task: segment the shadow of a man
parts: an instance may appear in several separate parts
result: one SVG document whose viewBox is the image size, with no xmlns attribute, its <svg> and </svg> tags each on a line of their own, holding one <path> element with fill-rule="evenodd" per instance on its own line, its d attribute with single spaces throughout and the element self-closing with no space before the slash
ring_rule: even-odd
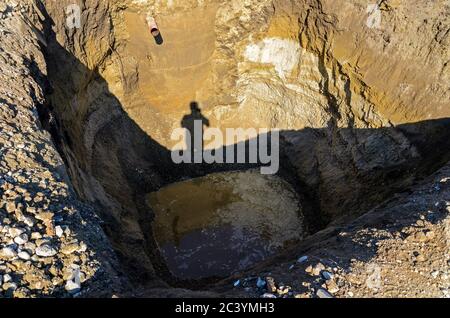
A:
<svg viewBox="0 0 450 318">
<path fill-rule="evenodd" d="M 195 157 L 196 153 L 198 157 L 198 155 L 203 152 L 203 138 L 204 126 L 210 127 L 210 123 L 208 119 L 202 114 L 197 102 L 191 102 L 190 106 L 191 112 L 190 114 L 184 116 L 181 122 L 181 127 L 186 128 L 186 136 L 185 141 L 189 150 L 191 150 L 191 156 Z"/>
</svg>

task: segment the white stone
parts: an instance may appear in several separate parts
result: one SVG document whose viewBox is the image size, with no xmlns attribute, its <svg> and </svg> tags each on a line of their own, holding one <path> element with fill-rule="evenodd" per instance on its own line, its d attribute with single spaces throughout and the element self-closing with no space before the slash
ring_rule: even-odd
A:
<svg viewBox="0 0 450 318">
<path fill-rule="evenodd" d="M 245 53 L 245 58 L 249 61 L 264 64 L 272 64 L 274 67 L 280 78 L 285 79 L 293 70 L 298 64 L 300 59 L 301 49 L 298 41 L 294 41 L 289 39 L 275 38 L 266 38 L 257 44 L 251 44 L 247 46 Z"/>
<path fill-rule="evenodd" d="M 40 256 L 41 257 L 51 257 L 57 254 L 57 251 L 53 248 L 50 246 L 46 244 L 45 244 L 36 248 L 36 252 L 35 250 L 36 255 Z"/>
<path fill-rule="evenodd" d="M 320 288 L 316 293 L 317 297 L 322 298 L 333 298 L 333 296 L 326 290 L 322 288 Z"/>
<path fill-rule="evenodd" d="M 4 276 L 3 274 L 3 282 L 6 283 L 10 282 L 12 279 L 12 278 L 9 274 L 5 274 Z"/>
<path fill-rule="evenodd" d="M 81 252 L 85 252 L 87 249 L 87 245 L 83 242 L 81 242 L 80 245 L 80 247 L 78 251 Z"/>
<path fill-rule="evenodd" d="M 26 260 L 24 261 L 30 260 L 31 256 L 25 251 L 21 251 L 20 253 L 19 251 L 18 257 L 23 260 Z"/>
<path fill-rule="evenodd" d="M 61 226 L 56 226 L 55 228 L 55 232 L 57 236 L 58 238 L 59 236 L 59 238 L 63 236 L 64 232 Z"/>
<path fill-rule="evenodd" d="M 266 293 L 262 295 L 261 298 L 277 298 L 274 294 L 268 293 Z"/>
<path fill-rule="evenodd" d="M 28 242 L 28 235 L 26 234 L 22 234 L 20 235 L 16 237 L 15 236 L 14 242 L 19 245 L 22 245 Z"/>
<path fill-rule="evenodd" d="M 65 288 L 69 293 L 74 294 L 79 292 L 81 288 L 81 276 L 80 269 L 77 267 L 73 269 L 72 278 L 66 282 Z"/>
<path fill-rule="evenodd" d="M 79 292 L 81 288 L 81 284 L 73 281 L 71 280 L 70 280 L 66 282 L 65 289 L 70 293 L 74 294 Z"/>
</svg>

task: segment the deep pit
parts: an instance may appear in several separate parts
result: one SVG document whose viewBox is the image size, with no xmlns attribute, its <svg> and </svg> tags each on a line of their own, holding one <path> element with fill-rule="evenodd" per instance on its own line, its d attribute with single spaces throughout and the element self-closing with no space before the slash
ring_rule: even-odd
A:
<svg viewBox="0 0 450 318">
<path fill-rule="evenodd" d="M 170 185 L 149 195 L 148 202 L 155 214 L 155 220 L 153 225 L 154 237 L 169 268 L 177 277 L 188 279 L 215 277 L 225 277 L 237 271 L 245 270 L 281 250 L 288 244 L 298 243 L 304 235 L 302 208 L 294 189 L 280 178 L 275 176 L 263 176 L 256 169 L 245 172 L 219 173 Z"/>
<path fill-rule="evenodd" d="M 41 10 L 47 13 L 47 46 L 44 50 L 48 66 L 49 92 L 42 119 L 50 131 L 69 170 L 71 181 L 80 198 L 94 205 L 125 270 L 134 283 L 144 285 L 160 279 L 176 287 L 191 279 L 224 278 L 238 271 L 243 271 L 334 222 L 346 222 L 358 216 L 442 166 L 450 157 L 449 109 L 424 93 L 413 101 L 391 89 L 404 80 L 393 75 L 388 86 L 377 78 L 364 77 L 364 69 L 340 62 L 342 58 L 353 59 L 353 49 L 333 26 L 334 21 L 316 1 L 255 1 L 247 8 L 227 1 L 179 2 L 173 7 L 163 1 L 96 1 L 83 7 L 83 29 L 66 30 L 64 11 L 67 1 L 46 1 Z M 223 131 L 227 128 L 265 128 L 281 130 L 280 171 L 276 176 L 264 177 L 254 170 L 256 165 L 174 165 L 170 156 L 172 129 L 179 128 L 192 102 L 197 102 L 210 125 Z M 157 17 L 164 42 L 157 44 L 146 28 L 145 15 L 149 10 Z M 360 58 L 359 62 L 378 74 L 376 63 L 400 64 L 397 57 L 379 62 L 375 53 Z M 422 70 L 423 79 L 408 79 L 412 81 L 434 80 L 431 70 Z M 215 144 L 216 148 L 234 146 L 245 139 L 229 144 Z"/>
</svg>

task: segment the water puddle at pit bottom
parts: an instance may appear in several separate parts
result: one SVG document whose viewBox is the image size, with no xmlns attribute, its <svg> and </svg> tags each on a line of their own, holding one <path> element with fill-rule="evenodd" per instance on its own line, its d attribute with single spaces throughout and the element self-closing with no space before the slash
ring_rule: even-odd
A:
<svg viewBox="0 0 450 318">
<path fill-rule="evenodd" d="M 255 264 L 278 252 L 289 243 L 301 240 L 304 235 L 303 218 L 299 198 L 289 184 L 277 176 L 265 176 L 254 170 L 245 172 L 219 173 L 170 185 L 157 192 L 149 194 L 147 199 L 155 214 L 153 226 L 154 236 L 160 248 L 161 253 L 170 271 L 177 277 L 184 279 L 195 279 L 216 276 L 226 276 Z"/>
</svg>

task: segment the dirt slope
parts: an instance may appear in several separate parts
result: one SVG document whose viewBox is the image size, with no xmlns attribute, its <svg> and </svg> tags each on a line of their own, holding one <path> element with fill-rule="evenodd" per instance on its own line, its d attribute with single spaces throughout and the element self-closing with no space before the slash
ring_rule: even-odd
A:
<svg viewBox="0 0 450 318">
<path fill-rule="evenodd" d="M 234 277 L 217 290 L 228 295 L 239 295 L 243 297 L 258 297 L 268 292 L 279 297 L 292 297 L 303 298 L 324 296 L 323 290 L 330 292 L 330 296 L 343 298 L 362 297 L 450 297 L 450 163 L 426 180 L 385 202 L 349 224 L 332 226 L 327 229 L 312 236 L 297 247 L 288 251 L 278 258 L 270 261 L 249 272 Z M 256 276 L 264 280 L 269 276 L 275 281 L 276 291 L 272 292 L 266 287 L 258 289 L 256 285 Z M 242 283 L 235 289 L 233 283 L 239 279 Z"/>
<path fill-rule="evenodd" d="M 116 256 L 100 225 L 100 221 L 92 208 L 80 202 L 74 192 L 61 157 L 57 151 L 49 133 L 41 124 L 39 114 L 45 106 L 46 66 L 41 49 L 45 44 L 39 19 L 39 12 L 29 2 L 18 5 L 6 5 L 2 2 L 0 8 L 0 61 L 2 72 L 0 76 L 0 297 L 39 297 L 48 296 L 69 297 L 75 295 L 109 297 L 127 286 L 127 282 L 120 270 Z"/>
</svg>

